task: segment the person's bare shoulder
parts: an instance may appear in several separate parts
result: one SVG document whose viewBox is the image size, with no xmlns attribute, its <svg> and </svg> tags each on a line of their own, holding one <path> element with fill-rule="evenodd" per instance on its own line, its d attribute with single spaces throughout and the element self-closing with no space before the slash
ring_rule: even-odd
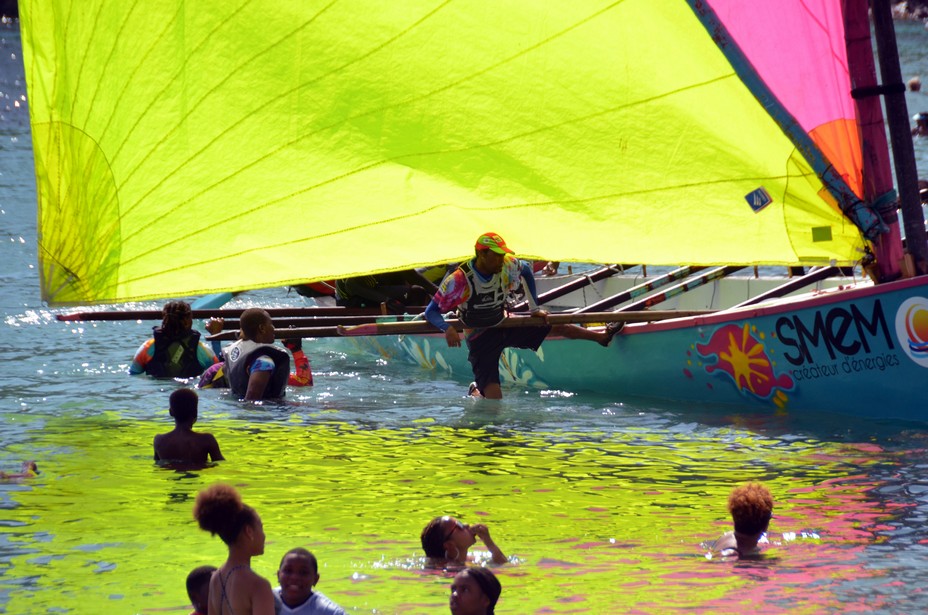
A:
<svg viewBox="0 0 928 615">
<path fill-rule="evenodd" d="M 167 434 L 156 434 L 153 439 L 153 447 L 155 455 L 155 459 L 157 459 L 161 456 L 159 454 L 159 450 L 162 446 L 162 442 Z"/>
<path fill-rule="evenodd" d="M 737 547 L 737 540 L 736 540 L 733 532 L 727 532 L 720 537 L 719 537 L 711 547 L 711 550 L 715 552 L 720 552 L 727 549 L 733 549 Z"/>
<path fill-rule="evenodd" d="M 199 434 L 198 433 L 199 438 L 198 443 L 201 448 L 206 451 L 212 461 L 219 461 L 224 459 L 217 440 L 211 433 L 204 432 Z"/>
<path fill-rule="evenodd" d="M 270 582 L 249 569 L 250 574 L 247 583 L 249 587 L 249 593 L 252 597 L 252 612 L 270 615 L 275 611 L 275 603 L 274 596 Z"/>
</svg>

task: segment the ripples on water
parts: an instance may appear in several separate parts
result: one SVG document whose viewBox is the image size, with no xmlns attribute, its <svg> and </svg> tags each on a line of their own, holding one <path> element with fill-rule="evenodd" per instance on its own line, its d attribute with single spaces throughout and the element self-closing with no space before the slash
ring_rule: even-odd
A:
<svg viewBox="0 0 928 615">
<path fill-rule="evenodd" d="M 430 517 L 443 513 L 485 523 L 515 564 L 498 570 L 504 589 L 498 613 L 739 612 L 916 612 L 928 609 L 922 586 L 926 560 L 928 496 L 925 426 L 850 420 L 842 417 L 739 414 L 708 408 L 660 406 L 563 392 L 510 389 L 502 403 L 464 399 L 465 384 L 363 355 L 343 340 L 307 343 L 318 386 L 291 393 L 284 403 L 245 407 L 221 391 L 202 391 L 199 428 L 216 434 L 228 461 L 192 473 L 159 468 L 151 462 L 151 437 L 170 428 L 166 396 L 178 385 L 124 375 L 129 359 L 153 323 L 61 323 L 39 302 L 35 252 L 34 186 L 24 114 L 0 114 L 0 345 L 5 359 L 0 377 L 0 470 L 13 471 L 23 459 L 37 459 L 41 476 L 21 482 L 0 482 L 0 612 L 187 613 L 184 578 L 192 566 L 223 561 L 224 545 L 197 529 L 190 513 L 195 492 L 218 480 L 236 485 L 263 516 L 268 537 L 266 554 L 252 562 L 258 572 L 273 580 L 278 560 L 291 547 L 304 544 L 320 557 L 321 590 L 354 613 L 447 613 L 448 578 L 422 572 L 418 533 Z M 724 502 L 733 484 L 761 479 L 777 499 L 769 547 L 761 560 L 734 563 L 706 560 L 701 545 L 729 528 Z M 245 294 L 247 301 L 269 306 L 282 300 L 282 290 Z M 910 28 L 910 57 L 925 53 L 924 35 Z M 0 30 L 4 55 L 19 41 L 9 28 Z M 17 88 L 5 70 L 0 85 L 5 92 Z M 928 146 L 919 143 L 919 165 L 925 170 Z"/>
</svg>

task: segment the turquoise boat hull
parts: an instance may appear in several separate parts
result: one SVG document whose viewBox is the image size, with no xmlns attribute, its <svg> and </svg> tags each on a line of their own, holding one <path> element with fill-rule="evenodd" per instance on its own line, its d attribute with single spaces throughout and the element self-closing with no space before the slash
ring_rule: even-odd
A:
<svg viewBox="0 0 928 615">
<path fill-rule="evenodd" d="M 706 316 L 628 325 L 607 349 L 590 342 L 550 337 L 537 352 L 515 349 L 506 351 L 499 364 L 504 380 L 535 388 L 603 393 L 620 400 L 625 397 L 794 411 L 823 411 L 863 417 L 928 420 L 924 401 L 928 378 L 928 276 L 885 284 L 824 291 L 767 305 L 727 310 Z M 360 345 L 387 358 L 402 359 L 428 369 L 442 370 L 465 382 L 472 378 L 465 348 L 448 348 L 441 334 L 359 338 Z"/>
</svg>

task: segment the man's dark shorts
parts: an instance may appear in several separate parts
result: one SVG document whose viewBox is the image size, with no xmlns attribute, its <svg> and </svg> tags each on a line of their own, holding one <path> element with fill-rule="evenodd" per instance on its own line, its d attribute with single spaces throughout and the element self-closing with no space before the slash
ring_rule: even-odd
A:
<svg viewBox="0 0 928 615">
<path fill-rule="evenodd" d="M 522 348 L 537 350 L 551 330 L 550 326 L 530 327 L 489 328 L 468 339 L 469 358 L 478 390 L 483 391 L 486 385 L 493 383 L 500 384 L 499 365 L 499 360 L 504 349 L 509 347 Z"/>
</svg>

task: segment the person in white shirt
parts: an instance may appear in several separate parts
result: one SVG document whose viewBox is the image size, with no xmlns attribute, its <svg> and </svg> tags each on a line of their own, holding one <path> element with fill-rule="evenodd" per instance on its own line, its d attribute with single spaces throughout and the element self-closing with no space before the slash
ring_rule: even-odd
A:
<svg viewBox="0 0 928 615">
<path fill-rule="evenodd" d="M 293 548 L 282 557 L 277 575 L 280 586 L 273 590 L 275 598 L 275 614 L 280 615 L 347 615 L 345 610 L 314 589 L 320 578 L 316 557 L 305 548 Z"/>
</svg>

